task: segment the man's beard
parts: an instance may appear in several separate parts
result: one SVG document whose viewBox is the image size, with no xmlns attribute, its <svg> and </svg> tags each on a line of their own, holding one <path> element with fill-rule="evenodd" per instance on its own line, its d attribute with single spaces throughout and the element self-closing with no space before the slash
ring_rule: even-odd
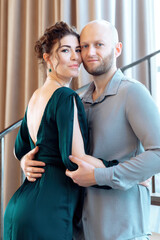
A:
<svg viewBox="0 0 160 240">
<path fill-rule="evenodd" d="M 113 64 L 114 54 L 114 49 L 112 49 L 110 54 L 106 57 L 103 59 L 102 64 L 97 67 L 93 69 L 89 69 L 89 67 L 83 62 L 84 67 L 88 73 L 94 76 L 99 76 L 108 72 L 111 68 Z"/>
</svg>

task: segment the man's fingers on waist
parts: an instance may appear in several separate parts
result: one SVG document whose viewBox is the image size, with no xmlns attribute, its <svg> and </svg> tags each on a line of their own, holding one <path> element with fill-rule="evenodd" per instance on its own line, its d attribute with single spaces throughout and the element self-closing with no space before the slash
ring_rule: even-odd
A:
<svg viewBox="0 0 160 240">
<path fill-rule="evenodd" d="M 42 173 L 46 171 L 42 168 L 32 167 L 28 167 L 24 170 L 27 172 L 36 173 Z"/>
<path fill-rule="evenodd" d="M 28 181 L 33 182 L 37 181 L 36 180 L 36 178 L 27 177 Z"/>
<path fill-rule="evenodd" d="M 40 161 L 34 160 L 29 160 L 28 163 L 28 165 L 33 166 L 43 166 L 41 167 L 45 166 L 45 163 Z"/>
<path fill-rule="evenodd" d="M 42 174 L 38 173 L 33 173 L 27 172 L 26 175 L 27 179 L 28 177 L 31 178 L 41 178 L 42 176 Z"/>
</svg>

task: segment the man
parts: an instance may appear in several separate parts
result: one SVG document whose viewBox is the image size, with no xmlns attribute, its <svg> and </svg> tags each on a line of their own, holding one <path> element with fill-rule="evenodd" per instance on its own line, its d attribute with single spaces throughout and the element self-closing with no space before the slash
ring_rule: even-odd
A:
<svg viewBox="0 0 160 240">
<path fill-rule="evenodd" d="M 116 159 L 120 162 L 117 166 L 106 168 L 94 168 L 80 159 L 70 156 L 71 161 L 77 163 L 79 167 L 75 172 L 66 171 L 67 176 L 71 177 L 77 184 L 87 187 L 84 203 L 83 218 L 83 223 L 85 236 L 85 240 L 143 240 L 148 239 L 149 229 L 149 214 L 150 198 L 148 189 L 138 183 L 143 181 L 160 171 L 160 118 L 159 113 L 149 93 L 143 85 L 136 80 L 132 80 L 123 75 L 121 71 L 117 70 L 116 61 L 117 57 L 121 54 L 122 44 L 118 40 L 118 35 L 116 30 L 109 22 L 103 21 L 93 21 L 86 25 L 82 31 L 80 39 L 83 63 L 85 68 L 93 77 L 93 81 L 82 99 L 86 111 L 89 128 L 89 135 L 90 155 L 108 161 Z M 39 168 L 32 168 L 33 165 L 37 166 L 34 161 L 30 160 L 29 164 L 31 167 L 26 167 L 25 161 L 22 160 L 23 170 L 29 174 L 28 179 L 34 181 L 37 177 L 41 176 Z M 111 190 L 89 187 L 95 184 L 111 186 Z M 34 159 L 36 149 L 29 153 L 30 159 Z M 35 171 L 37 175 L 31 173 Z"/>
</svg>

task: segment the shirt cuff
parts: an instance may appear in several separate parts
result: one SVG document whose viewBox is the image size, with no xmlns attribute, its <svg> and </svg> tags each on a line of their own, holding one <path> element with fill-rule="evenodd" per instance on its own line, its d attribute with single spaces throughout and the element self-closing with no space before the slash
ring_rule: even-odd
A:
<svg viewBox="0 0 160 240">
<path fill-rule="evenodd" d="M 95 168 L 94 170 L 94 174 L 97 185 L 101 185 L 99 186 L 106 185 L 112 187 L 111 181 L 113 173 L 113 167 L 109 167 L 111 168 Z"/>
</svg>

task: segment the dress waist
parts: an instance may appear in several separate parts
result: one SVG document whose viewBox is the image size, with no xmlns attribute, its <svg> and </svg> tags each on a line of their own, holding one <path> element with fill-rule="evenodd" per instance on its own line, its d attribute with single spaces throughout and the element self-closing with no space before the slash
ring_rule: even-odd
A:
<svg viewBox="0 0 160 240">
<path fill-rule="evenodd" d="M 51 165 L 65 169 L 66 169 L 65 165 L 63 164 L 65 163 L 63 163 L 61 158 L 56 158 L 52 157 L 54 158 L 39 158 L 36 160 L 44 162 L 46 165 Z"/>
</svg>

